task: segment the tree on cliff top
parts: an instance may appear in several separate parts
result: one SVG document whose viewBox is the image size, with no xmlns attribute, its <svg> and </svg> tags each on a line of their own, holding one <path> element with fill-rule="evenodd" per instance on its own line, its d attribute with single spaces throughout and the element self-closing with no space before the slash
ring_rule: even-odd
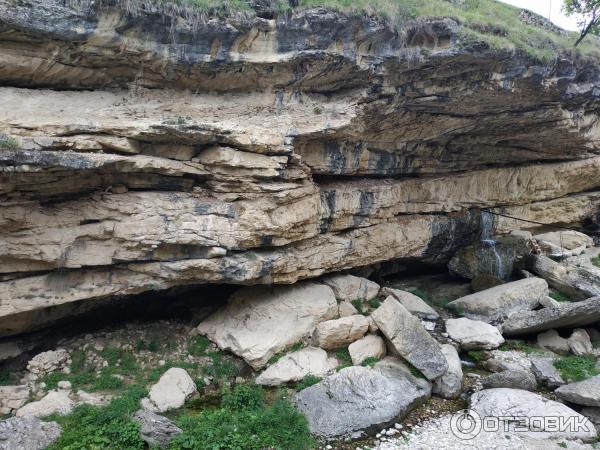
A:
<svg viewBox="0 0 600 450">
<path fill-rule="evenodd" d="M 578 25 L 580 26 L 581 32 L 580 36 L 574 45 L 576 46 L 589 34 L 600 35 L 600 0 L 565 0 L 564 11 L 569 16 L 573 15 L 577 17 Z"/>
</svg>

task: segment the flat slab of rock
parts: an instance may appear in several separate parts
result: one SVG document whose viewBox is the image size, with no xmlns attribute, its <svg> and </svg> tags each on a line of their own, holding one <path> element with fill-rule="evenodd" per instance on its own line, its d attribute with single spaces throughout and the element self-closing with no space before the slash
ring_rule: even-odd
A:
<svg viewBox="0 0 600 450">
<path fill-rule="evenodd" d="M 468 318 L 488 322 L 499 320 L 518 312 L 529 311 L 539 305 L 541 300 L 548 295 L 548 284 L 542 278 L 531 277 L 497 286 L 462 297 L 449 303 L 448 307 L 457 313 Z"/>
<path fill-rule="evenodd" d="M 521 389 L 529 391 L 534 391 L 537 387 L 537 381 L 532 372 L 523 370 L 505 370 L 507 371 L 498 372 L 485 377 L 481 381 L 482 385 L 485 389 L 496 388 L 506 388 Z"/>
<path fill-rule="evenodd" d="M 562 378 L 558 370 L 553 363 L 554 359 L 549 357 L 544 357 L 532 356 L 530 359 L 532 372 L 540 385 L 544 385 L 550 388 L 555 388 L 566 383 Z"/>
<path fill-rule="evenodd" d="M 29 403 L 17 410 L 16 415 L 18 417 L 43 417 L 53 414 L 66 415 L 70 413 L 76 405 L 74 401 L 70 399 L 68 391 L 61 390 L 50 392 L 40 400 Z"/>
<path fill-rule="evenodd" d="M 555 394 L 560 398 L 569 402 L 585 406 L 589 406 L 600 407 L 600 374 L 591 378 L 581 381 L 564 385 L 555 390 Z"/>
<path fill-rule="evenodd" d="M 140 437 L 151 447 L 155 447 L 157 446 L 162 448 L 167 447 L 173 438 L 173 437 L 182 432 L 180 428 L 175 425 L 172 421 L 165 417 L 145 409 L 140 409 L 133 415 L 133 419 L 140 424 Z"/>
<path fill-rule="evenodd" d="M 534 238 L 538 243 L 543 251 L 547 254 L 555 256 L 568 256 L 581 254 L 586 248 L 594 245 L 594 241 L 591 237 L 579 232 L 572 230 L 567 230 L 563 231 L 556 231 L 535 235 Z"/>
<path fill-rule="evenodd" d="M 365 316 L 357 314 L 357 315 L 348 316 L 333 320 L 330 320 L 319 323 L 316 327 L 313 338 L 315 344 L 324 349 L 335 349 L 343 347 L 361 338 L 368 331 L 369 323 Z"/>
<path fill-rule="evenodd" d="M 578 420 L 577 424 L 582 424 L 582 427 L 576 427 L 572 430 L 557 430 L 556 423 L 552 429 L 549 421 L 545 429 L 545 420 L 533 420 L 529 422 L 530 431 L 522 433 L 539 439 L 543 438 L 591 441 L 596 438 L 596 430 L 593 424 L 586 418 L 562 403 L 547 399 L 539 395 L 525 390 L 504 388 L 498 388 L 479 391 L 474 393 L 471 398 L 471 409 L 478 413 L 481 417 L 511 417 L 536 418 L 545 417 L 572 418 Z M 531 429 L 534 426 L 543 427 Z"/>
<path fill-rule="evenodd" d="M 231 296 L 226 307 L 221 309 L 200 324 L 196 330 L 201 334 L 206 335 L 223 350 L 229 350 L 242 358 L 256 370 L 263 368 L 272 356 L 290 346 L 312 335 L 318 323 L 335 318 L 338 311 L 338 306 L 332 289 L 324 284 L 305 282 L 289 286 L 254 286 L 241 289 Z"/>
<path fill-rule="evenodd" d="M 382 359 L 386 353 L 386 348 L 384 340 L 380 336 L 374 335 L 368 335 L 349 345 L 348 349 L 353 365 L 360 365 L 368 358 Z"/>
<path fill-rule="evenodd" d="M 310 375 L 322 378 L 327 375 L 330 368 L 327 352 L 320 348 L 312 347 L 308 347 L 286 355 L 270 366 L 256 378 L 256 384 L 274 386 L 293 381 L 298 381 Z"/>
<path fill-rule="evenodd" d="M 41 450 L 50 446 L 53 442 L 57 440 L 61 433 L 61 427 L 55 422 L 45 422 L 37 418 L 29 417 L 12 417 L 6 420 L 0 421 L 0 449 L 5 450 Z"/>
<path fill-rule="evenodd" d="M 562 303 L 559 307 L 551 308 L 545 308 L 535 311 L 523 312 L 507 319 L 502 326 L 503 334 L 508 335 L 514 335 L 534 333 L 551 329 L 565 327 L 583 327 L 600 321 L 600 297 L 593 297 L 583 301 L 572 303 Z"/>
<path fill-rule="evenodd" d="M 463 376 L 461 360 L 455 347 L 449 344 L 441 344 L 441 349 L 448 363 L 448 370 L 443 376 L 434 381 L 432 392 L 444 398 L 457 398 L 462 391 L 462 382 Z"/>
<path fill-rule="evenodd" d="M 433 380 L 445 374 L 448 368 L 448 364 L 439 344 L 425 329 L 418 318 L 413 315 L 392 296 L 388 296 L 381 306 L 374 311 L 371 315 L 378 327 L 390 342 L 393 347 L 400 355 L 423 373 L 428 380 Z"/>
<path fill-rule="evenodd" d="M 378 284 L 365 278 L 347 274 L 341 274 L 324 277 L 321 281 L 332 289 L 337 299 L 342 301 L 363 300 L 370 300 L 378 295 L 380 288 Z"/>
<path fill-rule="evenodd" d="M 307 417 L 311 433 L 320 438 L 332 438 L 348 435 L 353 432 L 374 426 L 388 423 L 402 417 L 428 399 L 430 395 L 430 388 L 408 373 L 401 370 L 380 370 L 376 367 L 372 368 L 354 366 L 346 368 L 314 385 L 307 388 L 298 393 L 295 398 L 298 409 Z"/>
<path fill-rule="evenodd" d="M 446 322 L 446 331 L 451 339 L 457 342 L 463 350 L 471 350 L 484 349 L 489 350 L 497 348 L 504 342 L 504 339 L 496 327 L 487 323 L 466 318 L 460 318 L 456 319 L 448 319 Z"/>
<path fill-rule="evenodd" d="M 181 368 L 171 368 L 164 373 L 160 378 L 158 382 L 151 387 L 148 397 L 142 400 L 142 405 L 144 408 L 154 412 L 164 412 L 182 407 L 188 399 L 198 391 L 194 382 L 187 372 L 187 371 Z"/>
<path fill-rule="evenodd" d="M 414 315 L 420 318 L 428 320 L 435 320 L 439 319 L 439 314 L 429 305 L 419 297 L 409 292 L 397 289 L 389 288 L 383 288 L 382 293 L 386 295 L 390 295 L 398 301 L 409 311 Z"/>
</svg>

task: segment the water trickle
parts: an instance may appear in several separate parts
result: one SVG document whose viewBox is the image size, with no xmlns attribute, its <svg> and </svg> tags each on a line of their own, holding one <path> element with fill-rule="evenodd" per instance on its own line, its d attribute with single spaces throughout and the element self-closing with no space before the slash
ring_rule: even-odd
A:
<svg viewBox="0 0 600 450">
<path fill-rule="evenodd" d="M 501 255 L 498 251 L 498 242 L 493 237 L 495 230 L 495 216 L 488 211 L 482 210 L 480 218 L 480 240 L 482 245 L 480 251 L 480 262 L 482 267 L 488 274 L 500 279 L 504 279 L 504 266 Z"/>
</svg>

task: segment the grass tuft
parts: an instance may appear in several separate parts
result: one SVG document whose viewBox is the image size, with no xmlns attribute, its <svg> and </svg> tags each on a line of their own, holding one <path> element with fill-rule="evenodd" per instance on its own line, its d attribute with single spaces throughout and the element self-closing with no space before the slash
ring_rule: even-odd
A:
<svg viewBox="0 0 600 450">
<path fill-rule="evenodd" d="M 566 356 L 554 361 L 554 366 L 559 370 L 561 377 L 565 380 L 580 381 L 600 374 L 600 370 L 596 369 L 596 359 L 592 356 Z"/>
</svg>

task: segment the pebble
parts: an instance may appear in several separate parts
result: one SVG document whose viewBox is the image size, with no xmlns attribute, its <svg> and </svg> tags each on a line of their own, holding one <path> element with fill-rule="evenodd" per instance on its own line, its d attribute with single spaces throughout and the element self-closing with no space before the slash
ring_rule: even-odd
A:
<svg viewBox="0 0 600 450">
<path fill-rule="evenodd" d="M 70 390 L 72 387 L 71 382 L 70 382 L 66 380 L 62 380 L 57 383 L 58 388 L 64 390 Z"/>
</svg>

